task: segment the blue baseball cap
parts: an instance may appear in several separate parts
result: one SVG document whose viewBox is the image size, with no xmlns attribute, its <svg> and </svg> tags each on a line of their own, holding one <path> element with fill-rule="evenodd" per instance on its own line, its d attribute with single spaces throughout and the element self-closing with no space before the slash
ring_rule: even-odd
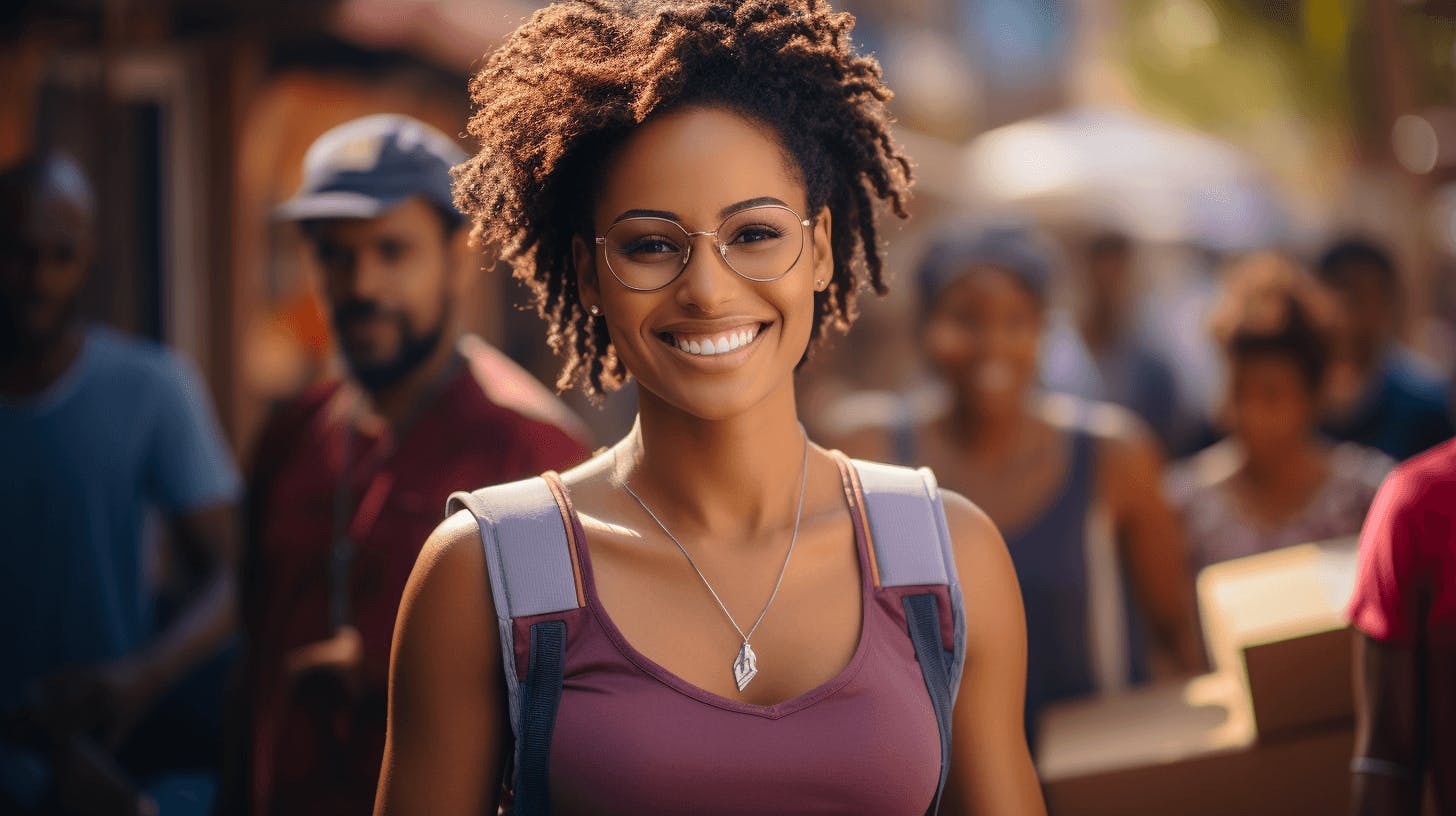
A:
<svg viewBox="0 0 1456 816">
<path fill-rule="evenodd" d="M 449 170 L 467 157 L 452 139 L 439 130 L 413 118 L 398 114 L 377 114 L 349 121 L 326 132 L 311 145 L 304 158 L 304 181 L 296 194 L 273 211 L 279 220 L 300 220 L 378 217 L 411 197 L 420 197 L 450 212 L 455 212 Z"/>
</svg>

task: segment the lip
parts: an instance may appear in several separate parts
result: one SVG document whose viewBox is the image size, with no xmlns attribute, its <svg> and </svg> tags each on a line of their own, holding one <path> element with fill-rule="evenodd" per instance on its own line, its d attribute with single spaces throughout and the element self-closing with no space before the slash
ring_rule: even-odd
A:
<svg viewBox="0 0 1456 816">
<path fill-rule="evenodd" d="M 713 370 L 735 367 L 756 350 L 764 334 L 777 324 L 773 321 L 750 318 L 737 318 L 699 322 L 680 322 L 666 325 L 653 331 L 652 336 L 664 346 L 677 358 L 698 367 Z M 718 336 L 752 326 L 755 334 L 751 341 L 731 351 L 710 355 L 694 354 L 679 348 L 674 339 L 674 335 Z"/>
</svg>

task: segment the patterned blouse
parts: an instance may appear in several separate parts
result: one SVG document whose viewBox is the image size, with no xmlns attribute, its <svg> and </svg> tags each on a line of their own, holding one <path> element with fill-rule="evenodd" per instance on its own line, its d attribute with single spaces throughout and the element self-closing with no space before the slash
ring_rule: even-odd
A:
<svg viewBox="0 0 1456 816">
<path fill-rule="evenodd" d="M 1272 527 L 1249 517 L 1230 491 L 1230 482 L 1243 460 L 1235 442 L 1226 439 L 1171 468 L 1167 481 L 1168 497 L 1182 517 L 1195 571 L 1214 563 L 1304 543 L 1357 534 L 1378 488 L 1395 462 L 1381 452 L 1350 443 L 1336 444 L 1330 451 L 1330 474 L 1304 508 L 1280 525 Z"/>
</svg>

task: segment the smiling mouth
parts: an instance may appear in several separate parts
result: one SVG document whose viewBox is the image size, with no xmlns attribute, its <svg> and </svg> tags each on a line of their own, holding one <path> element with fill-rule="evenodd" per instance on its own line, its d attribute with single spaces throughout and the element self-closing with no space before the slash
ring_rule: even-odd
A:
<svg viewBox="0 0 1456 816">
<path fill-rule="evenodd" d="M 665 343 L 693 356 L 708 357 L 727 354 L 745 347 L 753 343 L 768 325 L 767 323 L 750 323 L 729 330 L 709 333 L 667 332 L 658 333 L 657 337 Z"/>
</svg>

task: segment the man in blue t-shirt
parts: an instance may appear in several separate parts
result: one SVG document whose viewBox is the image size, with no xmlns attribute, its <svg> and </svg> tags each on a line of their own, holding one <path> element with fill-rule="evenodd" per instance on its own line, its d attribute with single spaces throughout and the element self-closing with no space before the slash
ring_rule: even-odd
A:
<svg viewBox="0 0 1456 816">
<path fill-rule="evenodd" d="M 82 324 L 77 306 L 92 259 L 94 207 L 89 185 L 75 164 L 59 158 L 38 158 L 0 172 L 0 517 L 0 618 L 6 634 L 0 646 L 0 811 L 54 808 L 70 812 L 145 812 L 156 809 L 133 780 L 157 771 L 156 752 L 136 747 L 146 741 L 148 714 L 189 672 L 218 651 L 235 627 L 235 510 L 240 480 L 194 369 L 162 348 Z M 148 521 L 155 516 L 166 522 L 175 563 L 195 577 L 192 590 L 164 628 L 154 625 L 155 567 Z"/>
<path fill-rule="evenodd" d="M 1333 438 L 1373 447 L 1401 461 L 1452 437 L 1454 432 L 1450 381 L 1397 342 L 1397 327 L 1402 295 L 1401 279 L 1392 255 L 1379 245 L 1363 238 L 1346 238 L 1328 247 L 1315 265 L 1315 273 L 1334 297 L 1338 312 L 1336 345 L 1338 366 L 1332 378 L 1335 407 L 1321 429 Z"/>
</svg>

